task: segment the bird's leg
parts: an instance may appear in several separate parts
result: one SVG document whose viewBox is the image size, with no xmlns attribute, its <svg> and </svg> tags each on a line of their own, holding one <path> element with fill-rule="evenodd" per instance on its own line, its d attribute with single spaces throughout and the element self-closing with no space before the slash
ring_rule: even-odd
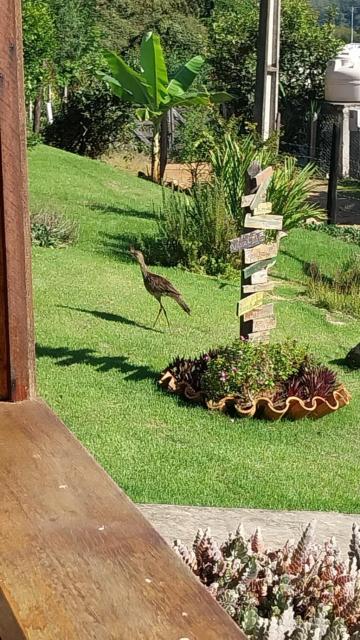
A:
<svg viewBox="0 0 360 640">
<path fill-rule="evenodd" d="M 166 310 L 164 306 L 162 306 L 162 309 L 165 315 L 166 319 L 169 329 L 171 328 L 170 325 Z"/>
<path fill-rule="evenodd" d="M 157 316 L 155 321 L 153 325 L 153 327 L 154 329 L 156 325 L 163 310 L 163 308 L 160 302 L 160 308 Z"/>
</svg>

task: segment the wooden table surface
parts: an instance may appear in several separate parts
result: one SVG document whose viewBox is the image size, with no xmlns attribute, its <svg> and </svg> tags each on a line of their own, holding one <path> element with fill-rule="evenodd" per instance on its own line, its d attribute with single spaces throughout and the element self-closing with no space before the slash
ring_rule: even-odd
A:
<svg viewBox="0 0 360 640">
<path fill-rule="evenodd" d="M 175 555 L 133 504 L 42 401 L 27 401 L 19 404 L 0 403 L 0 640 L 238 640 L 244 637 L 239 630 Z"/>
</svg>

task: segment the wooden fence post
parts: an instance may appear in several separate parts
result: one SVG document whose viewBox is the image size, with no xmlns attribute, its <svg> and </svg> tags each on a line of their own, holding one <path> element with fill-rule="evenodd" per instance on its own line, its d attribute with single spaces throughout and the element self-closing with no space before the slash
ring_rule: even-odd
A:
<svg viewBox="0 0 360 640">
<path fill-rule="evenodd" d="M 3 0 L 0 15 L 0 235 L 0 266 L 1 272 L 0 295 L 0 396 L 2 400 L 20 401 L 30 398 L 34 393 L 34 349 L 32 303 L 31 258 L 30 228 L 28 212 L 26 155 L 26 121 L 23 91 L 22 38 L 20 0 Z"/>
</svg>

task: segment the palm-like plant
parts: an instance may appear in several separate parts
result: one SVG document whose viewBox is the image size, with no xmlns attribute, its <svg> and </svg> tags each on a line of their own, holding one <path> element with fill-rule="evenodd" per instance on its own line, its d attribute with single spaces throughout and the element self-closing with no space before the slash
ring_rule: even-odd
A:
<svg viewBox="0 0 360 640">
<path fill-rule="evenodd" d="M 113 93 L 121 99 L 137 105 L 136 114 L 141 121 L 151 120 L 153 125 L 153 136 L 151 176 L 153 180 L 160 181 L 160 134 L 161 122 L 163 118 L 171 108 L 196 105 L 207 105 L 229 101 L 231 97 L 227 92 L 213 92 L 190 90 L 191 86 L 198 75 L 204 63 L 204 59 L 200 56 L 195 56 L 182 66 L 173 78 L 169 80 L 167 69 L 159 36 L 150 32 L 143 37 L 140 53 L 141 72 L 137 72 L 133 69 L 120 57 L 109 51 L 105 51 L 105 58 L 112 74 L 101 73 L 102 79 L 108 83 Z"/>
</svg>

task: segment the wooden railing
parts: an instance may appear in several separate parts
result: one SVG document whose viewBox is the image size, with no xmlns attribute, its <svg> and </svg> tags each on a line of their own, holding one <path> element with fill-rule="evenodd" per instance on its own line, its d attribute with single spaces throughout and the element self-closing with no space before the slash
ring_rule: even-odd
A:
<svg viewBox="0 0 360 640">
<path fill-rule="evenodd" d="M 0 544 L 0 640 L 235 640 L 244 637 L 232 621 L 144 518 L 131 502 L 44 403 L 34 398 L 34 347 L 32 323 L 30 241 L 27 198 L 25 150 L 25 120 L 22 95 L 22 65 L 20 0 L 2 0 L 0 14 L 0 380 Z"/>
</svg>

